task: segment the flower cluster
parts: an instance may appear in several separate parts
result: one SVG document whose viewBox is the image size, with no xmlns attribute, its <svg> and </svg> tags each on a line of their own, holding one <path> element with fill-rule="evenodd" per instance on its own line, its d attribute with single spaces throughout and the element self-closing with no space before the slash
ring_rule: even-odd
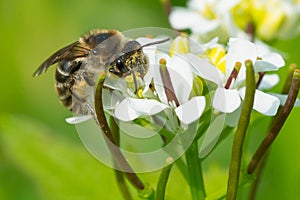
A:
<svg viewBox="0 0 300 200">
<path fill-rule="evenodd" d="M 115 115 L 118 119 L 125 121 L 131 121 L 141 116 L 148 116 L 155 115 L 163 111 L 167 114 L 167 118 L 170 119 L 170 125 L 166 124 L 167 126 L 177 128 L 173 126 L 177 123 L 176 117 L 184 124 L 190 124 L 200 117 L 205 107 L 206 103 L 205 98 L 201 95 L 201 91 L 197 91 L 199 96 L 191 96 L 195 77 L 194 68 L 190 62 L 183 56 L 190 52 L 187 38 L 183 37 L 177 37 L 167 49 L 159 49 L 155 47 L 151 47 L 151 50 L 145 50 L 145 51 L 149 58 L 149 70 L 144 78 L 145 86 L 138 97 L 139 98 L 127 97 L 116 106 Z M 201 84 L 196 86 L 201 88 Z"/>
<path fill-rule="evenodd" d="M 98 145 L 100 149 L 96 148 L 99 135 L 94 135 L 95 139 L 91 140 L 89 135 L 85 140 L 97 157 L 104 158 L 110 152 L 116 163 L 108 164 L 124 172 L 128 179 L 139 189 L 143 190 L 144 186 L 132 169 L 142 172 L 160 169 L 165 167 L 165 160 L 170 166 L 177 158 L 182 163 L 178 166 L 183 175 L 188 167 L 189 173 L 194 173 L 195 177 L 190 178 L 190 184 L 197 182 L 199 192 L 204 190 L 202 174 L 194 170 L 201 170 L 200 160 L 205 158 L 219 142 L 221 134 L 228 130 L 236 130 L 235 138 L 232 152 L 237 153 L 232 158 L 230 173 L 239 174 L 244 137 L 250 121 L 252 111 L 257 112 L 265 116 L 274 116 L 274 127 L 270 133 L 276 136 L 266 138 L 272 143 L 294 105 L 300 105 L 300 101 L 296 99 L 300 85 L 296 79 L 289 78 L 288 89 L 281 94 L 271 93 L 267 91 L 279 82 L 279 77 L 275 72 L 286 65 L 282 56 L 258 40 L 254 42 L 244 37 L 229 37 L 233 32 L 226 32 L 229 38 L 224 39 L 210 35 L 214 38 L 206 43 L 199 43 L 199 37 L 189 37 L 184 33 L 176 32 L 176 36 L 167 34 L 149 38 L 145 37 L 135 39 L 142 48 L 138 50 L 145 56 L 145 62 L 141 66 L 147 71 L 142 77 L 138 70 L 141 64 L 133 65 L 130 71 L 121 78 L 112 75 L 109 70 L 101 73 L 94 93 L 93 86 L 88 88 L 87 108 L 91 114 L 87 116 L 77 116 L 67 119 L 67 122 L 74 124 L 80 123 L 93 117 L 101 129 L 108 147 L 104 157 L 101 153 L 104 145 Z M 159 147 L 153 151 L 145 153 L 124 151 L 119 148 L 120 143 L 114 137 L 111 130 L 119 126 L 118 134 L 125 132 L 126 125 L 134 125 L 145 130 L 153 131 L 151 137 L 155 135 L 159 137 Z M 222 20 L 228 20 L 225 24 L 233 24 L 234 18 L 230 13 L 240 5 L 238 1 L 233 1 L 229 4 L 221 3 L 213 5 L 213 1 L 202 1 L 207 3 L 205 7 L 199 2 L 190 1 L 189 7 L 198 6 L 199 9 L 209 9 L 207 14 L 202 10 L 201 15 L 211 15 L 209 20 L 214 20 L 209 30 L 212 34 L 216 28 L 226 30 Z M 187 25 L 187 23 L 177 24 L 177 28 L 188 28 L 204 37 L 205 33 L 192 27 L 199 22 L 206 24 L 211 22 L 199 19 L 199 13 L 195 12 L 190 17 L 198 19 Z M 263 144 L 255 155 L 249 166 L 248 173 L 252 173 L 268 148 L 268 145 Z M 232 193 L 228 192 L 228 196 L 237 192 L 238 175 L 229 175 L 228 187 L 235 187 Z M 187 14 L 186 10 L 179 9 L 169 16 L 173 21 L 179 12 Z M 133 137 L 140 138 L 147 137 L 147 141 L 151 141 L 145 133 L 139 133 Z M 107 116 L 118 122 L 110 122 L 110 128 L 106 120 Z M 186 165 L 179 159 L 184 153 L 186 157 Z M 227 10 L 217 15 L 212 14 L 222 8 Z M 299 74 L 298 70 L 294 71 L 295 66 L 292 70 L 296 78 Z M 145 168 L 143 161 L 152 164 Z M 192 196 L 200 195 L 204 198 L 204 192 Z M 136 131 L 131 126 L 129 131 Z M 287 96 L 289 88 L 291 92 Z M 140 160 L 136 165 L 136 160 Z"/>
<path fill-rule="evenodd" d="M 300 5 L 299 1 L 283 0 L 253 0 L 249 1 L 245 0 L 232 0 L 228 1 L 224 0 L 205 0 L 201 1 L 195 0 L 189 0 L 186 7 L 173 7 L 169 17 L 171 25 L 174 29 L 180 30 L 191 29 L 192 35 L 201 41 L 206 41 L 216 36 L 219 37 L 221 42 L 227 42 L 229 37 L 247 37 L 249 34 L 251 39 L 254 36 L 261 40 L 268 41 L 276 39 L 284 39 L 292 37 L 300 33 L 300 26 L 298 22 L 300 18 Z"/>
<path fill-rule="evenodd" d="M 139 96 L 128 96 L 117 104 L 114 111 L 115 116 L 122 121 L 131 121 L 144 116 L 150 116 L 158 114 L 164 111 L 168 119 L 172 119 L 172 126 L 177 122 L 176 117 L 183 124 L 189 124 L 199 119 L 205 109 L 223 113 L 231 113 L 238 112 L 245 95 L 245 60 L 252 60 L 254 69 L 257 74 L 257 87 L 253 109 L 265 115 L 271 116 L 275 115 L 280 104 L 279 99 L 272 95 L 265 93 L 258 88 L 262 85 L 274 86 L 278 80 L 278 76 L 264 74 L 262 77 L 258 75 L 270 71 L 275 71 L 284 66 L 285 63 L 282 57 L 277 53 L 262 51 L 258 45 L 244 39 L 231 38 L 226 48 L 215 41 L 203 46 L 202 52 L 194 52 L 190 44 L 191 40 L 183 36 L 180 36 L 174 39 L 166 53 L 161 50 L 154 47 L 145 51 L 150 59 L 149 71 L 144 78 L 145 86 L 140 92 Z M 203 94 L 203 87 L 207 87 L 209 81 L 209 93 Z M 207 103 L 206 98 L 212 98 L 211 105 Z M 237 118 L 229 121 L 237 121 L 239 115 L 231 115 Z M 235 126 L 235 123 L 229 125 Z"/>
<path fill-rule="evenodd" d="M 281 0 L 187 0 L 187 7 L 171 7 L 169 18 L 170 23 L 173 28 L 184 32 L 153 30 L 151 37 L 133 38 L 140 46 L 136 53 L 143 57 L 143 62 L 136 62 L 134 56 L 127 60 L 130 66 L 126 66 L 129 71 L 115 79 L 111 70 L 102 71 L 94 93 L 93 86 L 89 87 L 87 105 L 90 115 L 68 118 L 67 122 L 75 124 L 85 121 L 93 117 L 101 129 L 103 138 L 99 138 L 98 132 L 82 136 L 83 142 L 95 156 L 117 170 L 123 171 L 126 178 L 140 191 L 140 195 L 146 197 L 153 195 L 153 190 L 143 183 L 135 172 L 145 172 L 162 169 L 157 191 L 157 199 L 163 199 L 165 189 L 159 188 L 163 182 L 165 187 L 174 160 L 179 170 L 189 184 L 193 200 L 209 198 L 206 192 L 201 166 L 201 162 L 230 132 L 235 130 L 227 186 L 227 192 L 214 199 L 236 199 L 243 155 L 243 145 L 253 112 L 257 112 L 259 116 L 272 116 L 273 120 L 268 133 L 254 154 L 245 173 L 252 174 L 262 160 L 281 129 L 293 107 L 300 105 L 300 101 L 297 97 L 300 86 L 300 72 L 294 64 L 288 70 L 288 77 L 281 95 L 268 91 L 280 81 L 276 72 L 286 65 L 282 56 L 266 43 L 278 39 L 293 37 L 300 32 L 300 1 Z M 135 145 L 141 141 L 145 144 L 146 148 Z M 128 197 L 129 190 L 123 194 Z M 126 134 L 130 138 L 126 142 Z M 139 72 L 142 67 L 143 73 Z"/>
<path fill-rule="evenodd" d="M 279 79 L 278 75 L 274 73 L 285 65 L 285 61 L 279 53 L 272 51 L 259 43 L 254 43 L 246 39 L 231 37 L 226 45 L 219 43 L 216 38 L 204 44 L 200 44 L 184 34 L 182 34 L 165 43 L 150 46 L 146 46 L 143 50 L 148 59 L 149 66 L 148 71 L 144 77 L 139 77 L 139 74 L 131 74 L 111 86 L 116 90 L 109 94 L 109 103 L 104 103 L 104 107 L 108 113 L 123 123 L 136 124 L 145 129 L 159 127 L 165 131 L 157 131 L 163 142 L 163 147 L 169 145 L 173 139 L 177 141 L 168 148 L 162 148 L 168 155 L 167 160 L 171 158 L 172 162 L 185 151 L 186 156 L 187 168 L 192 171 L 195 167 L 195 162 L 207 156 L 218 143 L 221 134 L 228 126 L 237 128 L 235 136 L 237 141 L 233 148 L 237 153 L 242 154 L 242 144 L 238 141 L 244 141 L 245 132 L 249 123 L 252 111 L 256 111 L 266 116 L 275 116 L 281 124 L 286 118 L 277 116 L 286 114 L 278 113 L 279 107 L 291 101 L 289 96 L 265 92 L 278 83 Z M 154 43 L 158 38 L 136 38 L 140 44 Z M 255 159 L 249 168 L 250 174 L 256 166 Z M 144 120 L 155 126 L 149 126 L 140 122 Z M 229 183 L 237 180 L 229 176 Z M 198 181 L 202 177 L 198 176 L 193 181 Z M 241 157 L 237 155 L 233 160 Z M 252 72 L 252 81 L 249 77 Z M 191 153 L 194 157 L 192 160 L 190 156 Z M 295 104 L 300 104 L 298 99 Z M 181 165 L 180 170 L 184 171 Z M 235 169 L 234 173 L 239 173 Z M 238 162 L 232 162 L 233 165 Z M 177 151 L 178 147 L 181 151 Z"/>
</svg>

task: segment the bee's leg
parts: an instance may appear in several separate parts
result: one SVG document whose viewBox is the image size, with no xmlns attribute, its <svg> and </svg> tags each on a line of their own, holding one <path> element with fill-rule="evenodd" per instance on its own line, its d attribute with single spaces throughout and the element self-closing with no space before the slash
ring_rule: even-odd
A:
<svg viewBox="0 0 300 200">
<path fill-rule="evenodd" d="M 77 91 L 76 93 L 74 89 L 72 92 L 72 98 L 74 98 L 78 101 L 82 103 L 84 103 L 86 101 L 86 97 L 85 96 L 81 97 L 83 96 L 79 94 L 77 94 Z"/>
<path fill-rule="evenodd" d="M 90 86 L 96 85 L 95 84 L 95 82 L 93 74 L 89 73 L 85 71 L 83 71 L 82 74 L 82 76 L 86 83 Z"/>
<path fill-rule="evenodd" d="M 95 121 L 97 124 L 98 125 L 100 125 L 96 115 L 95 111 L 92 106 L 88 103 L 85 104 L 85 105 L 88 111 L 93 117 Z"/>
</svg>

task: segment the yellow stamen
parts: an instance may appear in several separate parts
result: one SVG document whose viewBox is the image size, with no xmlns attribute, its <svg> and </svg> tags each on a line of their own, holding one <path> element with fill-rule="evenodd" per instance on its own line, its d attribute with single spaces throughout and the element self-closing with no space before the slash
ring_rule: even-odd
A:
<svg viewBox="0 0 300 200">
<path fill-rule="evenodd" d="M 137 92 L 138 99 L 139 98 L 143 98 L 142 91 L 143 93 L 143 89 L 141 88 L 139 88 Z"/>
</svg>

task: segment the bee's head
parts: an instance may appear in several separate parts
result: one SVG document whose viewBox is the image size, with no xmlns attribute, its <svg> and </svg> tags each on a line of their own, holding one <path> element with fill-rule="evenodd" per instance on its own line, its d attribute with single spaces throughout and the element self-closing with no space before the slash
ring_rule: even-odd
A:
<svg viewBox="0 0 300 200">
<path fill-rule="evenodd" d="M 162 40 L 149 43 L 148 43 L 142 46 L 140 43 L 134 40 L 127 42 L 123 49 L 121 53 L 115 60 L 111 65 L 109 72 L 120 77 L 124 77 L 134 72 L 138 72 L 141 77 L 144 77 L 148 69 L 148 61 L 142 50 L 143 47 L 149 46 L 166 42 L 166 41 L 171 40 L 169 38 Z"/>
<path fill-rule="evenodd" d="M 134 41 L 131 41 L 127 42 L 122 51 L 119 55 L 114 61 L 111 65 L 111 67 L 109 70 L 109 72 L 120 77 L 124 77 L 130 74 L 132 70 L 137 67 L 137 65 L 140 59 L 144 57 L 142 50 L 141 51 L 142 47 L 137 41 L 132 40 Z"/>
<path fill-rule="evenodd" d="M 136 77 L 142 78 L 145 76 L 148 70 L 148 60 L 144 53 L 143 54 L 142 48 L 148 46 L 165 42 L 169 40 L 169 38 L 168 38 L 164 40 L 157 41 L 143 45 L 143 46 L 135 40 L 127 42 L 123 49 L 121 53 L 115 60 L 111 65 L 111 68 L 109 68 L 109 72 L 121 78 L 122 77 L 126 77 L 130 75 L 132 75 L 134 82 L 135 87 L 135 91 L 136 93 L 138 88 L 138 84 L 137 82 L 138 78 Z"/>
</svg>

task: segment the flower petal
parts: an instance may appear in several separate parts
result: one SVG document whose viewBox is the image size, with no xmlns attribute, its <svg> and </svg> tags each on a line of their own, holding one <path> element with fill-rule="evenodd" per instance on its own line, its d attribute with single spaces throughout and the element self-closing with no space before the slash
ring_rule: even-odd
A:
<svg viewBox="0 0 300 200">
<path fill-rule="evenodd" d="M 272 49 L 267 45 L 260 41 L 256 41 L 256 43 L 255 43 L 257 47 L 258 55 L 262 60 L 257 60 L 254 66 L 254 68 L 256 72 L 271 71 L 275 71 L 284 66 L 285 64 L 285 62 L 283 58 L 279 53 L 275 53 L 271 52 Z"/>
<path fill-rule="evenodd" d="M 175 55 L 171 58 L 170 63 L 167 63 L 167 68 L 170 75 L 171 80 L 174 90 L 176 96 L 180 104 L 182 104 L 188 101 L 190 93 L 192 89 L 193 83 L 193 70 L 192 65 L 188 63 L 186 59 L 184 57 L 180 57 L 177 55 Z"/>
<path fill-rule="evenodd" d="M 190 62 L 194 68 L 196 74 L 205 79 L 213 82 L 220 86 L 224 83 L 223 82 L 224 77 L 223 73 L 210 63 L 208 62 L 210 61 L 201 58 L 193 54 L 188 54 L 184 56 L 190 61 Z"/>
<path fill-rule="evenodd" d="M 227 89 L 219 87 L 218 87 L 213 98 L 213 102 L 212 104 L 215 109 L 222 112 L 226 113 L 230 113 L 234 111 L 240 107 L 241 101 L 238 91 L 235 89 Z"/>
<path fill-rule="evenodd" d="M 253 109 L 265 115 L 270 116 L 274 116 L 277 112 L 278 108 L 280 104 L 280 100 L 276 97 L 269 94 L 263 92 L 259 90 L 256 90 L 254 100 Z M 244 87 L 239 90 L 239 94 L 240 93 L 242 99 L 244 99 L 245 93 L 245 87 Z"/>
<path fill-rule="evenodd" d="M 280 100 L 280 105 L 284 105 L 287 99 L 288 95 L 286 94 L 269 93 L 267 94 L 269 94 L 276 97 Z M 300 99 L 297 98 L 295 102 L 294 107 L 300 107 Z"/>
<path fill-rule="evenodd" d="M 82 116 L 76 116 L 68 118 L 65 119 L 66 122 L 70 124 L 77 124 L 87 121 L 92 118 L 92 115 L 86 115 Z"/>
<path fill-rule="evenodd" d="M 271 88 L 275 86 L 279 81 L 279 76 L 276 74 L 265 74 L 260 84 L 258 89 L 261 90 L 266 90 Z"/>
<path fill-rule="evenodd" d="M 198 14 L 196 22 L 190 27 L 190 28 L 193 33 L 204 34 L 202 35 L 207 34 L 213 32 L 218 31 L 217 29 L 221 26 L 221 22 L 217 19 L 213 20 L 208 20 L 204 18 L 199 15 Z M 217 35 L 215 34 L 211 37 L 215 37 Z M 211 39 L 213 38 L 208 38 Z"/>
<path fill-rule="evenodd" d="M 241 62 L 243 67 L 246 60 L 251 60 L 254 64 L 257 58 L 257 50 L 256 45 L 249 41 L 244 39 L 236 38 L 230 38 L 229 43 L 229 47 L 228 52 L 226 58 L 226 76 L 229 77 L 234 67 L 236 62 Z M 242 80 L 246 79 L 245 78 L 245 69 L 246 68 L 242 67 L 238 75 L 237 79 Z"/>
<path fill-rule="evenodd" d="M 217 2 L 217 11 L 215 12 L 218 12 L 222 14 L 225 14 L 230 12 L 230 8 L 231 9 L 237 4 L 241 1 L 239 0 L 221 0 Z"/>
<path fill-rule="evenodd" d="M 155 100 L 140 99 L 136 99 L 128 97 L 129 98 L 126 98 L 120 103 L 116 106 L 115 112 L 115 116 L 119 119 L 123 121 L 131 121 L 143 115 L 154 115 L 160 112 L 168 107 L 168 106 L 159 102 Z"/>
<path fill-rule="evenodd" d="M 272 53 L 269 53 L 263 56 L 263 60 L 270 63 L 274 65 L 278 68 L 283 67 L 285 64 L 285 62 L 283 58 L 280 54 L 271 52 Z"/>
<path fill-rule="evenodd" d="M 169 16 L 169 20 L 172 27 L 179 30 L 181 29 L 185 29 L 193 27 L 200 15 L 195 11 L 189 9 L 177 7 L 174 7 L 172 11 Z"/>
<path fill-rule="evenodd" d="M 257 60 L 254 65 L 253 68 L 254 66 L 254 71 L 257 72 L 275 71 L 279 70 L 277 69 L 279 68 L 271 63 L 267 62 L 263 60 Z"/>
<path fill-rule="evenodd" d="M 185 124 L 189 124 L 199 119 L 203 112 L 206 104 L 206 100 L 205 99 L 203 96 L 199 96 L 192 98 L 192 99 L 176 108 L 175 111 L 176 115 L 178 116 L 179 120 Z"/>
<path fill-rule="evenodd" d="M 192 0 L 191 0 L 187 2 L 187 7 L 194 10 L 202 10 L 206 9 L 206 1 Z"/>
</svg>

